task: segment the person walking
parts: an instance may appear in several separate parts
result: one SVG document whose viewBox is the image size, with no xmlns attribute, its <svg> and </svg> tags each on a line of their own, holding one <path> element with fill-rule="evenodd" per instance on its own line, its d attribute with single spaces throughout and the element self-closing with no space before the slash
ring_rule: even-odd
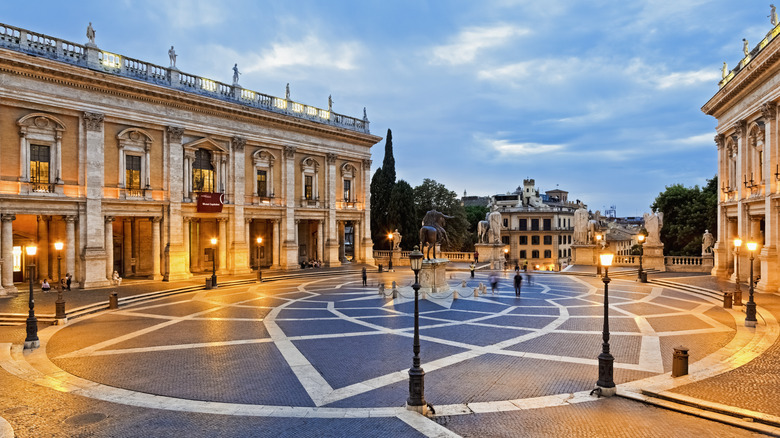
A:
<svg viewBox="0 0 780 438">
<path fill-rule="evenodd" d="M 475 250 L 474 255 L 474 263 L 478 263 L 479 253 L 479 252 Z"/>
<path fill-rule="evenodd" d="M 498 275 L 494 272 L 492 272 L 489 281 L 490 281 L 492 294 L 495 294 L 498 287 Z"/>
<path fill-rule="evenodd" d="M 470 275 L 472 279 L 474 278 L 475 274 L 475 264 L 473 263 L 471 264 L 470 265 Z"/>
<path fill-rule="evenodd" d="M 72 276 L 70 273 L 66 273 L 66 287 L 69 292 L 71 289 Z"/>
<path fill-rule="evenodd" d="M 367 272 L 366 267 L 363 267 L 361 272 L 362 280 L 362 284 L 363 286 L 367 286 Z"/>
<path fill-rule="evenodd" d="M 526 273 L 526 276 L 527 282 L 529 285 L 533 285 L 532 277 L 530 273 Z"/>
<path fill-rule="evenodd" d="M 522 277 L 520 273 L 519 274 L 519 269 L 516 269 L 516 274 L 514 278 L 514 283 L 515 293 L 517 297 L 519 297 L 521 293 Z"/>
</svg>

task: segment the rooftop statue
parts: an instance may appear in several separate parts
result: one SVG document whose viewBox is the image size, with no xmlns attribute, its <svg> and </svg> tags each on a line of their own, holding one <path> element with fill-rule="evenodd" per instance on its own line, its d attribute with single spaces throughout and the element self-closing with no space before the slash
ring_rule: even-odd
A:
<svg viewBox="0 0 780 438">
<path fill-rule="evenodd" d="M 725 62 L 723 62 L 722 73 L 722 78 L 725 79 L 728 74 L 728 70 L 727 63 Z"/>
<path fill-rule="evenodd" d="M 769 16 L 771 24 L 775 27 L 778 23 L 778 18 L 776 10 L 776 7 L 772 4 L 770 4 L 771 11 Z"/>
<path fill-rule="evenodd" d="M 174 46 L 172 45 L 168 52 L 169 57 L 170 61 L 170 67 L 172 68 L 176 68 L 176 60 L 177 56 L 174 49 Z"/>
<path fill-rule="evenodd" d="M 290 86 L 288 82 L 286 85 L 285 99 L 289 101 L 290 99 Z"/>
<path fill-rule="evenodd" d="M 86 35 L 88 39 L 88 43 L 92 45 L 95 45 L 95 31 L 90 21 L 87 29 L 86 34 Z"/>
<path fill-rule="evenodd" d="M 333 96 L 329 95 L 328 100 L 328 111 L 331 112 L 332 112 L 332 103 L 333 105 L 332 97 Z"/>
<path fill-rule="evenodd" d="M 747 39 L 743 38 L 743 51 L 746 58 L 749 54 L 749 43 Z"/>
<path fill-rule="evenodd" d="M 238 84 L 239 76 L 242 73 L 240 73 L 236 63 L 233 68 L 233 84 L 236 85 Z"/>
</svg>

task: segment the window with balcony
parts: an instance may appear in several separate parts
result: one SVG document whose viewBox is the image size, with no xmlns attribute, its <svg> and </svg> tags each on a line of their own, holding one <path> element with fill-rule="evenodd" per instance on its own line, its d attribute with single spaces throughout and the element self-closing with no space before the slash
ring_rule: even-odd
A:
<svg viewBox="0 0 780 438">
<path fill-rule="evenodd" d="M 195 151 L 195 158 L 192 166 L 193 192 L 200 192 L 211 193 L 215 192 L 215 172 L 212 163 L 212 154 L 207 150 L 199 149 Z"/>
<path fill-rule="evenodd" d="M 253 155 L 255 171 L 256 176 L 254 182 L 254 188 L 253 192 L 260 198 L 260 203 L 268 203 L 270 198 L 274 198 L 274 167 L 276 159 L 274 155 L 268 150 L 262 149 L 258 149 Z"/>
<path fill-rule="evenodd" d="M 304 198 L 307 200 L 312 200 L 314 199 L 313 194 L 313 176 L 307 175 L 305 176 L 304 191 Z"/>
<path fill-rule="evenodd" d="M 125 160 L 125 187 L 128 192 L 128 195 L 132 196 L 136 196 L 140 195 L 141 187 L 141 165 L 142 159 L 140 156 L 130 155 L 126 155 Z"/>
<path fill-rule="evenodd" d="M 544 219 L 543 222 L 543 226 L 545 231 L 548 231 L 552 229 L 552 220 L 550 219 Z"/>
<path fill-rule="evenodd" d="M 343 182 L 343 192 L 344 190 L 343 196 L 344 202 L 351 202 L 352 198 L 351 182 L 353 182 L 349 179 L 344 179 Z"/>
<path fill-rule="evenodd" d="M 527 229 L 527 219 L 519 219 L 519 230 L 524 231 L 528 230 Z"/>
<path fill-rule="evenodd" d="M 48 146 L 44 146 L 32 144 L 30 147 L 30 181 L 36 185 L 44 186 L 43 185 L 48 186 L 49 180 L 50 156 L 50 149 Z"/>
<path fill-rule="evenodd" d="M 30 183 L 30 190 L 36 192 L 54 192 L 54 184 L 61 184 L 61 140 L 65 127 L 61 121 L 50 115 L 43 113 L 31 113 L 20 118 L 16 123 L 19 127 L 20 141 L 19 157 L 21 162 L 20 174 L 20 181 Z"/>
</svg>

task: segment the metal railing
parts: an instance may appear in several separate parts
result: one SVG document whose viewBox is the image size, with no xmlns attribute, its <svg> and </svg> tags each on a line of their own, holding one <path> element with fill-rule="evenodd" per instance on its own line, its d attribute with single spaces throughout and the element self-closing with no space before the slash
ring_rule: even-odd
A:
<svg viewBox="0 0 780 438">
<path fill-rule="evenodd" d="M 31 191 L 35 193 L 55 193 L 55 184 L 53 183 L 31 182 Z"/>
</svg>

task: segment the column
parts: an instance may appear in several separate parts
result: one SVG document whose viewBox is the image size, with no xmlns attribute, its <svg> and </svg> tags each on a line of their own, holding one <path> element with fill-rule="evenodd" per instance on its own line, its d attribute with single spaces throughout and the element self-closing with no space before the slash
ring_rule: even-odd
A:
<svg viewBox="0 0 780 438">
<path fill-rule="evenodd" d="M 353 221 L 353 262 L 357 263 L 358 262 L 363 263 L 362 243 L 361 238 L 361 221 Z M 400 251 L 398 251 L 398 255 L 400 256 Z"/>
<path fill-rule="evenodd" d="M 66 252 L 65 263 L 65 271 L 73 276 L 74 282 L 82 280 L 77 276 L 75 263 L 76 259 L 76 249 L 75 228 L 76 216 L 65 216 L 66 228 L 66 241 L 65 248 Z M 70 287 L 79 287 L 73 285 Z"/>
<path fill-rule="evenodd" d="M 190 266 L 193 271 L 199 272 L 203 271 L 203 251 L 200 245 L 200 227 L 201 223 L 199 218 L 192 218 L 192 223 L 189 228 L 195 228 L 191 236 L 194 235 L 189 242 L 192 244 L 192 261 Z"/>
<path fill-rule="evenodd" d="M 16 288 L 13 282 L 13 236 L 12 223 L 16 218 L 14 214 L 3 214 L 0 218 L 2 225 L 0 232 L 2 239 L 2 257 L 3 261 L 2 270 L 2 287 L 4 291 L 0 293 L 4 294 L 16 292 Z"/>
<path fill-rule="evenodd" d="M 257 257 L 258 250 L 256 249 L 257 245 L 255 238 L 253 241 L 251 231 L 253 219 L 245 217 L 244 237 L 244 241 L 247 242 L 247 263 L 246 267 L 251 269 L 252 264 L 251 261 Z M 255 265 L 260 266 L 259 259 L 255 261 Z"/>
<path fill-rule="evenodd" d="M 285 146 L 284 151 L 285 161 L 283 175 L 283 194 L 286 204 L 286 206 L 283 218 L 284 222 L 284 227 L 279 229 L 284 231 L 284 243 L 280 245 L 280 249 L 283 254 L 280 254 L 280 265 L 282 269 L 294 269 L 298 267 L 298 248 L 295 239 L 297 234 L 295 231 L 295 203 L 296 199 L 295 184 L 295 156 L 296 148 L 292 146 Z"/>
<path fill-rule="evenodd" d="M 218 218 L 219 235 L 218 250 L 219 257 L 218 262 L 218 271 L 221 273 L 225 273 L 227 270 L 227 249 L 228 245 L 227 238 L 227 218 Z"/>
<path fill-rule="evenodd" d="M 371 239 L 371 222 L 370 218 L 371 214 L 370 203 L 370 183 L 371 175 L 370 173 L 372 160 L 368 159 L 364 159 L 362 162 L 362 171 L 363 169 L 362 182 L 363 212 L 363 217 L 361 221 L 362 227 L 362 238 L 363 262 L 367 264 L 374 264 L 373 253 L 373 243 Z"/>
<path fill-rule="evenodd" d="M 280 220 L 274 218 L 273 223 L 273 240 L 271 248 L 272 248 L 272 269 L 278 269 L 280 266 L 280 255 L 281 251 L 280 232 Z"/>
<path fill-rule="evenodd" d="M 164 239 L 168 244 L 166 273 L 168 282 L 191 278 L 190 266 L 191 254 L 185 250 L 185 242 L 189 239 L 189 235 L 183 230 L 182 209 L 182 203 L 184 199 L 189 197 L 190 189 L 189 183 L 191 176 L 190 161 L 184 157 L 184 151 L 181 144 L 184 129 L 180 127 L 167 126 L 167 152 L 169 170 L 167 175 L 170 200 L 163 229 L 165 233 Z"/>
<path fill-rule="evenodd" d="M 113 223 L 115 219 L 113 216 L 105 216 L 105 243 L 104 243 L 106 250 L 106 275 L 107 279 L 112 280 L 114 268 L 114 262 L 113 227 Z"/>
<path fill-rule="evenodd" d="M 160 225 L 163 218 L 159 216 L 151 217 L 152 235 L 151 255 L 152 259 L 152 275 L 149 277 L 154 280 L 162 280 L 161 267 L 161 238 Z"/>
<path fill-rule="evenodd" d="M 38 280 L 42 280 L 44 278 L 53 278 L 49 269 L 49 249 L 48 222 L 50 218 L 46 216 L 41 215 L 37 217 L 38 223 L 38 236 L 37 245 L 38 249 L 37 266 Z"/>
<path fill-rule="evenodd" d="M 125 219 L 123 222 L 123 276 L 128 277 L 133 274 L 131 260 L 133 256 L 132 251 L 132 236 L 133 230 L 132 223 L 132 219 Z"/>
<path fill-rule="evenodd" d="M 104 137 L 104 115 L 99 113 L 83 112 L 83 135 L 84 141 L 81 152 L 84 157 L 85 201 L 83 209 L 79 216 L 80 237 L 79 242 L 80 248 L 78 248 L 82 263 L 79 267 L 78 278 L 81 287 L 106 286 L 110 284 L 105 276 L 106 250 L 104 246 L 104 216 L 102 206 L 105 170 L 104 163 L 105 152 Z M 76 275 L 74 263 L 72 275 Z M 77 250 L 74 246 L 73 250 L 74 256 Z"/>
<path fill-rule="evenodd" d="M 191 233 L 191 217 L 183 217 L 183 240 L 185 259 L 185 273 L 191 273 L 191 249 L 190 245 Z"/>
<path fill-rule="evenodd" d="M 293 238 L 294 244 L 296 249 L 295 252 L 295 258 L 296 264 L 300 263 L 300 242 L 299 238 L 300 230 L 300 220 L 296 219 L 295 221 L 294 219 Z"/>
<path fill-rule="evenodd" d="M 347 221 L 337 221 L 338 239 L 337 238 L 338 244 L 338 260 L 343 263 L 346 262 L 345 249 L 345 228 Z"/>
<path fill-rule="evenodd" d="M 717 215 L 717 238 L 713 249 L 714 259 L 714 266 L 710 274 L 722 278 L 728 277 L 730 262 L 730 243 L 731 239 L 727 232 L 728 226 L 725 210 L 722 205 L 722 201 L 725 200 L 726 194 L 719 190 L 718 196 Z M 717 147 L 718 163 L 718 177 L 722 187 L 726 183 L 728 172 L 728 160 L 726 156 L 727 150 L 725 147 L 725 136 L 722 134 L 717 134 L 714 138 Z M 733 184 L 732 180 L 727 182 L 729 185 Z"/>
<path fill-rule="evenodd" d="M 318 220 L 317 222 L 318 226 L 317 231 L 317 259 L 320 261 L 324 261 L 324 245 L 325 239 L 323 234 L 324 230 L 324 220 Z"/>
<path fill-rule="evenodd" d="M 777 109 L 775 102 L 768 102 L 760 106 L 765 123 L 764 144 L 764 167 L 763 171 L 764 181 L 764 206 L 765 234 L 762 248 L 759 255 L 759 264 L 760 280 L 757 287 L 762 291 L 773 292 L 777 291 L 780 284 L 780 276 L 778 264 L 778 249 L 776 245 L 778 238 L 778 218 L 773 211 L 772 189 L 775 182 L 774 170 L 772 166 L 772 158 L 777 147 L 774 136 L 775 132 Z"/>
</svg>

